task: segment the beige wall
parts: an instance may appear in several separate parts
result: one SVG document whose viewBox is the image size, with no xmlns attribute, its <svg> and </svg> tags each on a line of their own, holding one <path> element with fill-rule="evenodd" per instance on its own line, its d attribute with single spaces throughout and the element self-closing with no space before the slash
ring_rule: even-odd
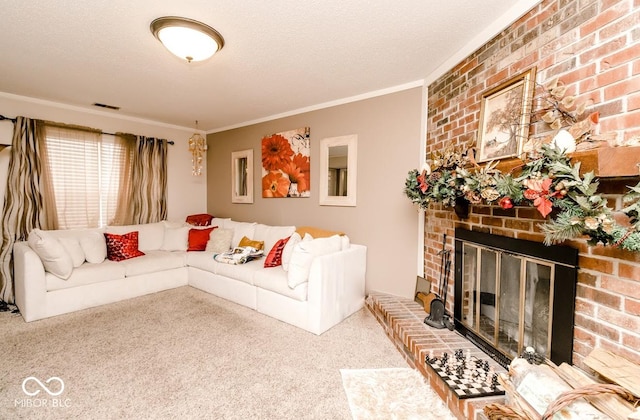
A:
<svg viewBox="0 0 640 420">
<path fill-rule="evenodd" d="M 206 174 L 196 178 L 191 175 L 191 156 L 188 151 L 188 138 L 194 133 L 190 129 L 125 118 L 113 117 L 104 112 L 91 112 L 78 108 L 59 106 L 57 104 L 9 95 L 0 94 L 0 114 L 10 117 L 21 116 L 87 126 L 100 129 L 106 132 L 114 132 L 118 131 L 167 139 L 175 141 L 175 146 L 169 146 L 168 163 L 168 220 L 183 220 L 187 214 L 201 213 L 206 211 Z M 0 144 L 11 144 L 13 127 L 12 123 L 7 121 L 0 121 Z M 5 183 L 6 174 L 0 181 Z M 0 175 L 5 173 L 0 169 Z"/>
<path fill-rule="evenodd" d="M 403 194 L 404 181 L 409 170 L 420 165 L 423 88 L 417 87 L 411 89 L 231 130 L 208 135 L 208 149 L 207 208 L 209 213 L 242 221 L 254 221 L 275 225 L 309 225 L 346 232 L 354 243 L 364 244 L 368 247 L 367 278 L 367 291 L 376 290 L 410 298 L 414 293 L 419 248 L 417 211 Z M 310 126 L 311 144 L 311 198 L 293 198 L 263 199 L 261 191 L 261 139 L 266 135 L 299 128 Z M 321 139 L 352 134 L 358 135 L 357 207 L 319 206 L 319 144 Z M 254 154 L 254 204 L 231 204 L 231 152 L 253 148 Z"/>
</svg>

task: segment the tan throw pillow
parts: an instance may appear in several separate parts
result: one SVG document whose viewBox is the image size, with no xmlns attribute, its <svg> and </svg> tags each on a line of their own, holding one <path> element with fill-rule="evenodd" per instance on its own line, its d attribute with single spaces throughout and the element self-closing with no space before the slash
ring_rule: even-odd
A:
<svg viewBox="0 0 640 420">
<path fill-rule="evenodd" d="M 261 241 L 252 240 L 244 236 L 240 241 L 238 246 L 240 247 L 244 247 L 249 246 L 254 248 L 258 250 L 262 250 L 264 247 L 264 243 L 265 242 Z"/>
<path fill-rule="evenodd" d="M 314 238 L 321 238 L 330 237 L 336 235 L 344 235 L 344 233 L 342 232 L 326 230 L 309 226 L 296 227 L 296 231 L 300 236 L 300 237 L 304 238 L 305 234 L 309 234 Z"/>
</svg>

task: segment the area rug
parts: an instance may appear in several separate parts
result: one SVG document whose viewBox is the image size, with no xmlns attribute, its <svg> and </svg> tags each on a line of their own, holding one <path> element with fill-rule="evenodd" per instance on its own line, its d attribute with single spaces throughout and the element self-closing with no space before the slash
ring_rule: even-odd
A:
<svg viewBox="0 0 640 420">
<path fill-rule="evenodd" d="M 416 370 L 409 368 L 388 368 L 384 369 L 365 369 L 359 370 L 341 369 L 342 380 L 352 414 L 353 420 L 365 420 L 369 419 L 382 420 L 388 419 L 409 420 L 418 419 L 422 420 L 437 419 L 452 420 L 456 419 L 440 398 L 425 381 L 422 375 Z"/>
</svg>

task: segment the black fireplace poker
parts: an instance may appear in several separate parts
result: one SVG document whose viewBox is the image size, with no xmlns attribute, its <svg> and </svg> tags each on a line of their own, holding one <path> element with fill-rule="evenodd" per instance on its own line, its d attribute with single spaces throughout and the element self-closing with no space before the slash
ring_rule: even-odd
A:
<svg viewBox="0 0 640 420">
<path fill-rule="evenodd" d="M 440 329 L 447 328 L 450 330 L 454 330 L 454 324 L 445 309 L 448 285 L 449 274 L 451 265 L 450 251 L 446 249 L 446 232 L 443 236 L 443 241 L 442 250 L 438 252 L 441 256 L 441 264 L 440 271 L 439 288 L 437 296 L 431 302 L 429 315 L 425 318 L 424 323 L 434 328 Z"/>
</svg>

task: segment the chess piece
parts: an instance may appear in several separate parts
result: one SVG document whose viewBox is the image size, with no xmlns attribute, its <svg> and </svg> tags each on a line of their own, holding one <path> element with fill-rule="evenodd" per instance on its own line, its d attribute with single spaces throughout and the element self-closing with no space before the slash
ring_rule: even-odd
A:
<svg viewBox="0 0 640 420">
<path fill-rule="evenodd" d="M 492 389 L 496 389 L 499 384 L 498 379 L 498 375 L 495 373 L 494 373 L 491 378 L 491 385 Z"/>
<path fill-rule="evenodd" d="M 466 361 L 469 362 L 471 361 L 471 353 L 470 349 L 467 349 L 466 354 Z"/>
<path fill-rule="evenodd" d="M 483 363 L 483 369 L 485 372 L 486 374 L 489 370 L 489 364 L 488 360 L 485 360 Z"/>
</svg>

